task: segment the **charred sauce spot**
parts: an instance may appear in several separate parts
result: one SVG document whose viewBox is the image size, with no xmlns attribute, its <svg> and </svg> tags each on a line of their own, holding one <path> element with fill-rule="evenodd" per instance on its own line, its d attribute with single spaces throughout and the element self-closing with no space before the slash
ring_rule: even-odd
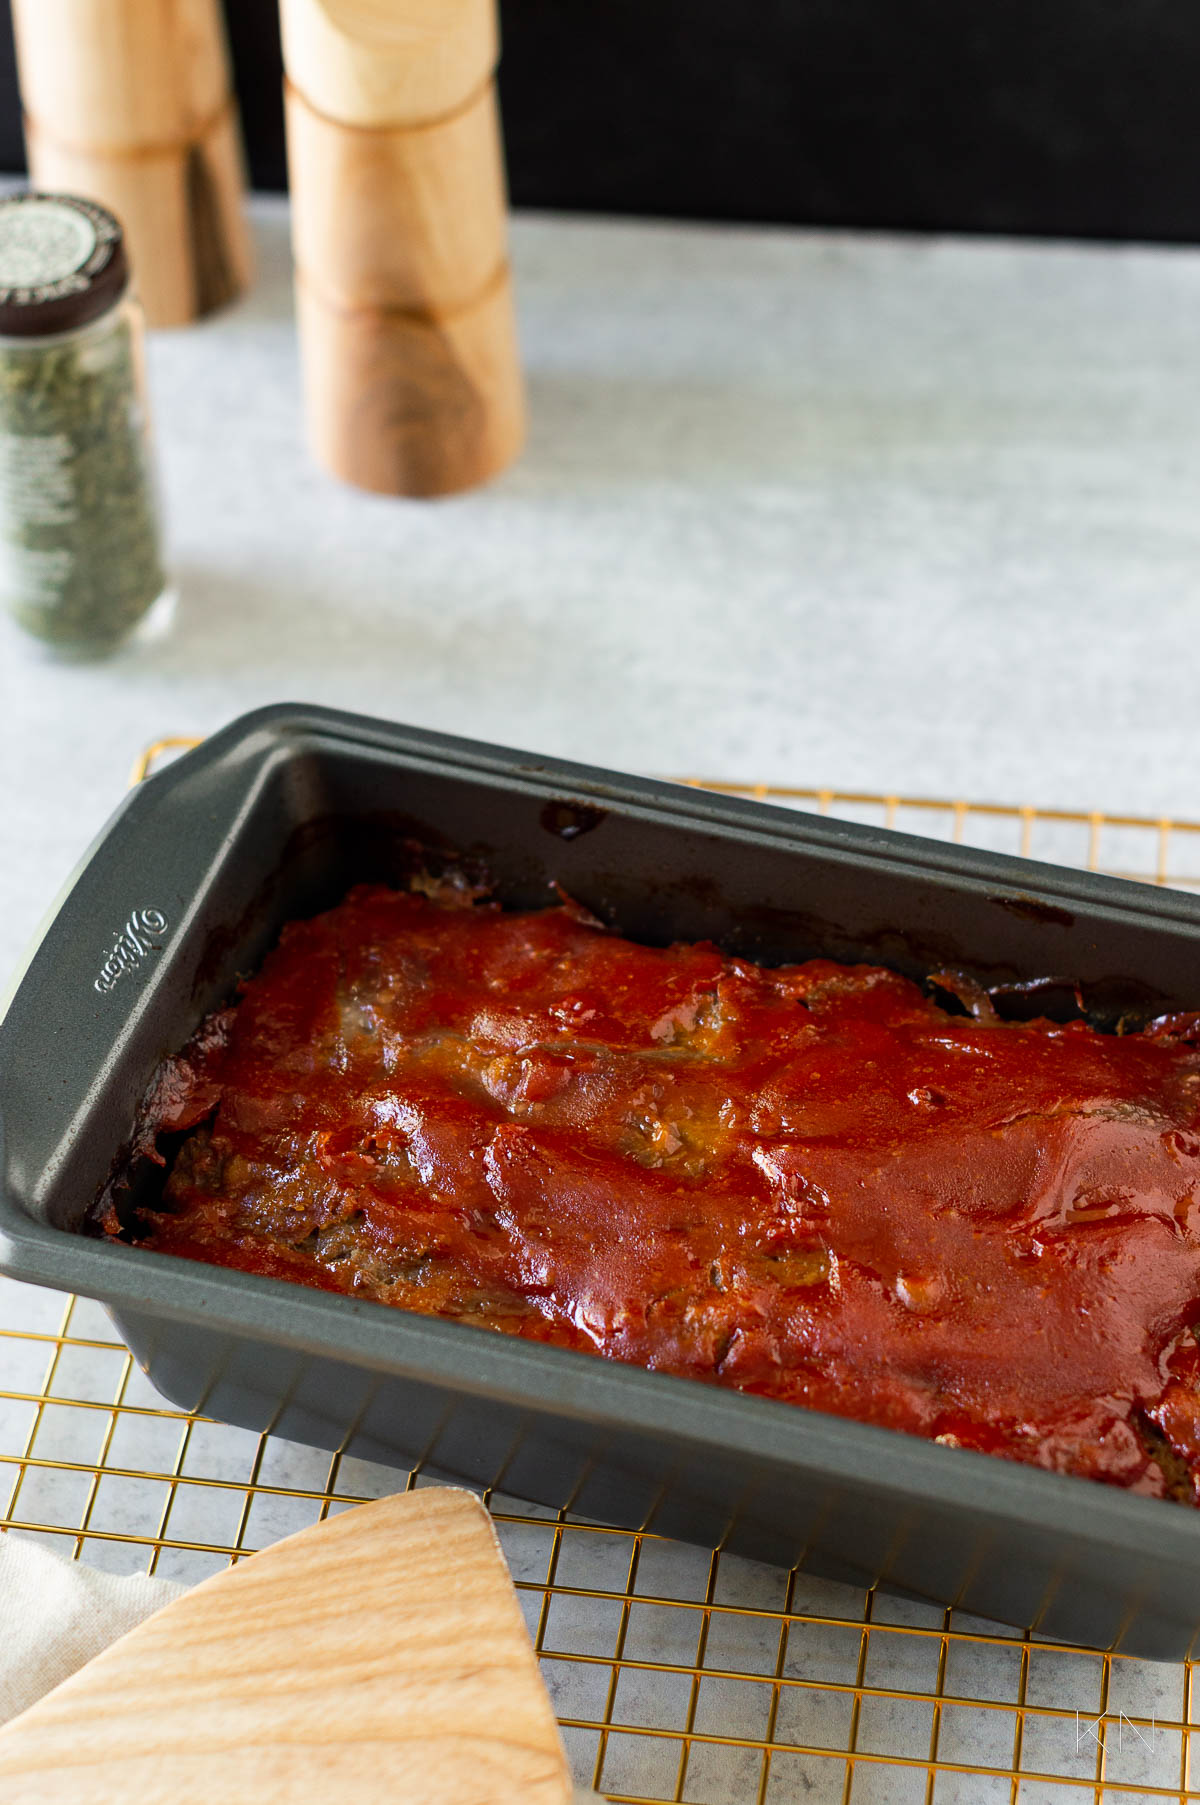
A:
<svg viewBox="0 0 1200 1805">
<path fill-rule="evenodd" d="M 988 900 L 1021 919 L 1041 924 L 1070 928 L 1075 922 L 1075 915 L 1066 909 L 1029 895 L 1020 893 L 1011 896 L 995 895 Z"/>
<path fill-rule="evenodd" d="M 576 800 L 556 799 L 549 802 L 542 808 L 539 818 L 541 826 L 547 831 L 566 841 L 572 841 L 592 831 L 602 823 L 608 814 L 607 810 L 596 805 Z"/>
</svg>

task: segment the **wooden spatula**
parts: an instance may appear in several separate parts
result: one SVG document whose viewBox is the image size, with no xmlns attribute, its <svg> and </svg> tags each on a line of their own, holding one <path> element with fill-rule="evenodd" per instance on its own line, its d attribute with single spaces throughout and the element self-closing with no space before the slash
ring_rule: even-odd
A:
<svg viewBox="0 0 1200 1805">
<path fill-rule="evenodd" d="M 133 1630 L 0 1731 L 0 1798 L 8 1805 L 265 1805 L 333 1805 L 565 1805 L 572 1791 L 554 1719 L 489 1517 L 471 1494 L 433 1487 L 356 1508 L 281 1542 L 206 1581 Z"/>
</svg>

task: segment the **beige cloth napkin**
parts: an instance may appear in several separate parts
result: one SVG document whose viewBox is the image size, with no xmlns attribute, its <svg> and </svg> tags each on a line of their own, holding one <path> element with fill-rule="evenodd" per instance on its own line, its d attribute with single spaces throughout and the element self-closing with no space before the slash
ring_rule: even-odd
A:
<svg viewBox="0 0 1200 1805">
<path fill-rule="evenodd" d="M 0 1723 L 7 1721 L 71 1675 L 104 1648 L 179 1595 L 186 1588 L 174 1582 L 145 1575 L 116 1577 L 52 1554 L 39 1545 L 11 1533 L 0 1534 Z M 575 1805 L 603 1805 L 598 1794 L 581 1789 L 575 1793 Z"/>
<path fill-rule="evenodd" d="M 116 1577 L 58 1557 L 32 1542 L 9 1533 L 0 1536 L 0 1723 L 8 1720 L 65 1679 L 119 1637 L 177 1596 L 185 1588 L 173 1582 L 144 1575 Z"/>
</svg>

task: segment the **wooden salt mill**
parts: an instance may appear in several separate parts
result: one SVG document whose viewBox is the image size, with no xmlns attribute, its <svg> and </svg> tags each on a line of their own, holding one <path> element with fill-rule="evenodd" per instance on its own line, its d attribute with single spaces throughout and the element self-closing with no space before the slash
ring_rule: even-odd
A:
<svg viewBox="0 0 1200 1805">
<path fill-rule="evenodd" d="M 242 206 L 243 178 L 240 132 L 219 0 L 11 0 L 32 185 L 97 200 L 116 214 L 124 229 L 139 293 L 152 326 L 184 324 L 232 299 L 247 285 L 251 250 Z"/>
<path fill-rule="evenodd" d="M 281 0 L 298 313 L 310 440 L 317 458 L 336 475 L 365 489 L 426 497 L 470 487 L 500 472 L 518 452 L 524 435 L 524 402 L 506 249 L 506 201 L 494 73 L 499 49 L 495 0 Z"/>
</svg>

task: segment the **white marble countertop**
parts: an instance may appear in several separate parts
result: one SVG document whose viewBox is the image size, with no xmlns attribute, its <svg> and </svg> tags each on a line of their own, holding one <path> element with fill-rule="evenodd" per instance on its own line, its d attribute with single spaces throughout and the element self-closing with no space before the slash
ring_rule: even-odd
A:
<svg viewBox="0 0 1200 1805">
<path fill-rule="evenodd" d="M 519 217 L 514 262 L 534 424 L 525 459 L 489 490 L 432 505 L 380 499 L 341 488 L 310 463 L 301 441 L 284 204 L 258 201 L 260 279 L 251 297 L 221 318 L 153 340 L 151 372 L 180 601 L 172 632 L 95 666 L 60 666 L 0 626 L 0 942 L 11 965 L 69 869 L 118 798 L 137 750 L 162 733 L 201 733 L 267 700 L 310 699 L 643 771 L 1200 816 L 1194 722 L 1200 591 L 1200 252 L 952 241 Z M 884 1600 L 866 1678 L 881 1688 L 880 1764 L 856 1769 L 853 1799 L 925 1797 L 926 1770 L 887 1764 L 929 1750 L 911 1662 L 940 1645 L 942 1612 Z M 0 1444 L 90 1462 L 69 1410 L 33 1407 L 49 1344 L 18 1337 L 54 1333 L 63 1302 L 0 1282 Z M 196 1460 L 241 1483 L 245 1434 L 215 1429 L 190 1443 L 176 1502 L 136 1501 L 151 1480 L 102 1478 L 84 1555 L 106 1566 L 141 1565 L 145 1550 L 103 1537 L 105 1523 L 175 1536 L 203 1542 L 216 1495 L 186 1481 Z M 1096 1658 L 1034 1649 L 1027 1697 L 1060 1713 L 1029 1720 L 1026 1754 L 1022 1801 L 1067 1799 L 1096 1766 L 1070 1715 L 1102 1704 Z M 1115 1667 L 1109 1708 L 1137 1712 L 1155 1748 L 1109 1755 L 1109 1780 L 1177 1785 L 1182 1730 L 1148 1730 L 1189 1710 L 1180 1668 Z M 1010 1798 L 1011 1712 L 947 1706 L 941 1755 L 994 1770 L 938 1777 L 937 1800 Z M 139 1374 L 129 1375 L 92 1306 L 78 1305 L 72 1346 L 47 1380 L 52 1397 L 155 1404 Z M 82 1477 L 31 1466 L 22 1480 L 16 1521 L 70 1528 L 79 1518 Z M 804 1772 L 777 1759 L 769 1799 L 843 1797 L 842 1763 L 807 1757 Z M 650 1743 L 626 1737 L 633 1753 L 605 1758 L 608 1788 L 651 1796 Z M 262 1468 L 313 1497 L 329 1461 L 285 1445 Z M 1012 1699 L 1007 1651 L 984 1642 L 969 1697 Z M 591 1667 L 549 1662 L 560 1710 L 587 1716 Z M 122 1414 L 111 1458 L 147 1468 L 170 1458 L 129 1435 L 158 1425 Z M 840 1587 L 817 1605 L 857 1650 L 862 1601 Z M 698 1755 L 687 1795 L 729 1805 L 747 1796 L 745 1772 L 700 1786 Z M 824 1693 L 789 1692 L 799 1742 L 821 1734 Z M 575 1629 L 604 1691 L 607 1628 L 584 1613 Z M 749 1570 L 729 1582 L 747 1609 L 778 1580 Z M 200 1578 L 206 1560 L 165 1545 L 161 1570 Z M 271 1493 L 272 1515 L 244 1546 L 297 1527 Z M 657 1680 L 632 1713 L 676 1709 Z M 586 1779 L 596 1746 L 578 1731 L 572 1751 Z M 818 1662 L 823 1632 L 810 1631 L 796 1657 Z M 505 1532 L 518 1573 L 523 1517 Z M 0 1516 L 16 1468 L 0 1466 Z M 360 1491 L 400 1481 L 358 1474 Z"/>
<path fill-rule="evenodd" d="M 173 634 L 99 666 L 64 668 L 0 631 L 0 941 L 14 956 L 123 785 L 133 752 L 162 732 L 201 732 L 269 699 L 312 699 L 626 768 L 1200 816 L 1195 691 L 1200 595 L 1200 252 L 919 239 L 520 217 L 512 235 L 533 428 L 525 458 L 490 489 L 431 505 L 356 494 L 316 470 L 302 446 L 284 203 L 258 201 L 260 280 L 243 305 L 199 327 L 155 336 L 151 370 L 180 603 Z"/>
</svg>

